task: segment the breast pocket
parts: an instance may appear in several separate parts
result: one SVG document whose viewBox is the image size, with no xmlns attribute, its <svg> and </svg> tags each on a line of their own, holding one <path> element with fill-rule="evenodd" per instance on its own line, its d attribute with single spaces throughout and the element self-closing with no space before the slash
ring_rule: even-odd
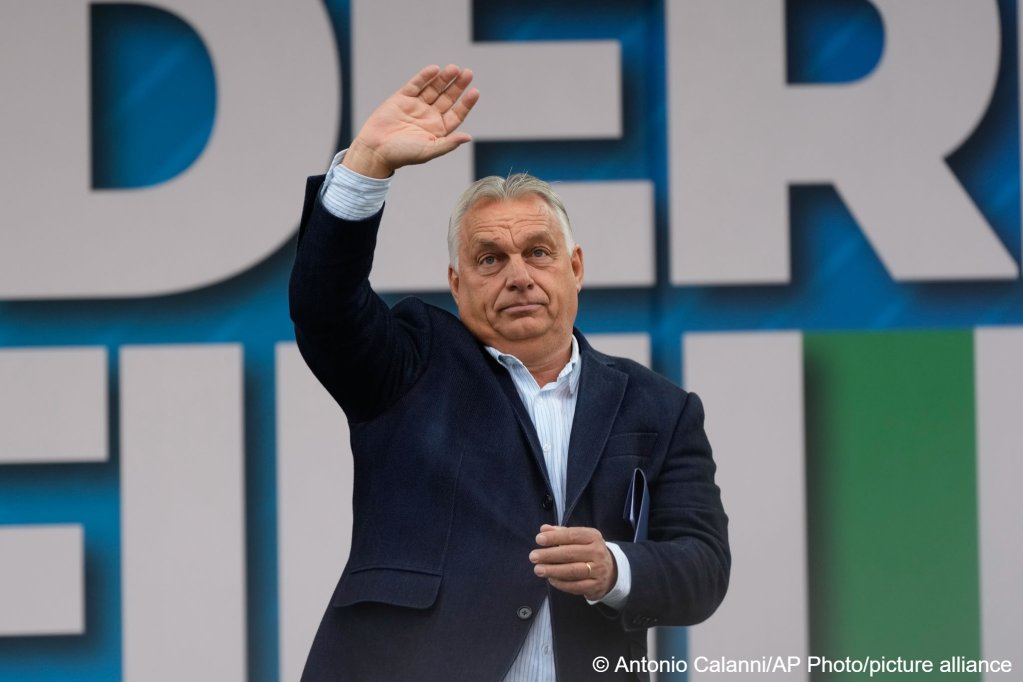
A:
<svg viewBox="0 0 1023 682">
<path fill-rule="evenodd" d="M 638 458 L 648 458 L 653 451 L 658 435 L 657 433 L 645 432 L 637 432 L 633 433 L 622 433 L 609 436 L 605 449 L 605 458 L 630 456 Z"/>
</svg>

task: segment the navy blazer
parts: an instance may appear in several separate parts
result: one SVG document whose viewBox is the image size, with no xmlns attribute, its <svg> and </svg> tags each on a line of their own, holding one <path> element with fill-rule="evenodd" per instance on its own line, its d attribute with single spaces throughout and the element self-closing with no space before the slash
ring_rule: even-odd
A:
<svg viewBox="0 0 1023 682">
<path fill-rule="evenodd" d="M 411 297 L 390 308 L 371 289 L 369 278 L 380 214 L 361 222 L 341 221 L 325 210 L 317 195 L 323 177 L 310 178 L 289 298 L 299 348 L 313 372 L 342 407 L 349 421 L 354 462 L 353 525 L 351 554 L 315 637 L 302 679 L 311 682 L 341 680 L 500 681 L 511 666 L 544 598 L 550 599 L 555 661 L 559 681 L 643 679 L 647 676 L 613 671 L 619 662 L 643 658 L 648 626 L 693 624 L 714 612 L 726 592 L 730 565 L 727 530 L 699 399 L 637 363 L 596 352 L 578 332 L 582 369 L 569 451 L 564 525 L 595 527 L 621 547 L 631 566 L 633 588 L 621 613 L 554 589 L 535 575 L 528 557 L 541 524 L 558 522 L 538 437 L 508 375 L 454 315 Z M 635 544 L 623 512 L 628 484 L 635 468 L 642 467 L 650 483 L 649 539 Z M 610 659 L 611 673 L 596 673 L 591 665 L 598 655 Z"/>
</svg>

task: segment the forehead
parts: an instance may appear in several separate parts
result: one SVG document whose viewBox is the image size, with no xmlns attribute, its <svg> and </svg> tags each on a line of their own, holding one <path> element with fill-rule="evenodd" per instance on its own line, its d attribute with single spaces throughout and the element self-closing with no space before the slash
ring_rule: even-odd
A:
<svg viewBox="0 0 1023 682">
<path fill-rule="evenodd" d="M 489 199 L 483 200 L 474 205 L 465 215 L 462 222 L 462 243 L 469 244 L 482 240 L 515 239 L 521 236 L 546 234 L 555 238 L 560 233 L 554 216 L 549 206 L 537 195 L 527 195 L 515 199 L 505 200 Z"/>
</svg>

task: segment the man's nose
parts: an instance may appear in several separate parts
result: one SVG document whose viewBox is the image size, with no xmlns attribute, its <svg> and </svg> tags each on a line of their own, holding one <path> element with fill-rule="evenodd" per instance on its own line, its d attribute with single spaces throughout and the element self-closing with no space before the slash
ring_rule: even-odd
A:
<svg viewBox="0 0 1023 682">
<path fill-rule="evenodd" d="M 533 281 L 529 269 L 521 257 L 512 257 L 506 267 L 507 287 L 512 290 L 524 290 L 533 287 Z"/>
</svg>

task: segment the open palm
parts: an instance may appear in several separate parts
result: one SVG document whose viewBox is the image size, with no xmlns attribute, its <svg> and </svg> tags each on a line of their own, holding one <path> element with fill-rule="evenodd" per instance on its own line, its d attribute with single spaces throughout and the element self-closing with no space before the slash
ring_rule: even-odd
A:
<svg viewBox="0 0 1023 682">
<path fill-rule="evenodd" d="M 479 98 L 477 89 L 466 90 L 473 77 L 471 70 L 449 65 L 442 69 L 437 66 L 425 67 L 401 88 L 382 103 L 369 117 L 353 142 L 344 163 L 355 170 L 375 177 L 384 177 L 403 166 L 423 163 L 446 153 L 471 140 L 471 136 L 457 130 Z"/>
</svg>

